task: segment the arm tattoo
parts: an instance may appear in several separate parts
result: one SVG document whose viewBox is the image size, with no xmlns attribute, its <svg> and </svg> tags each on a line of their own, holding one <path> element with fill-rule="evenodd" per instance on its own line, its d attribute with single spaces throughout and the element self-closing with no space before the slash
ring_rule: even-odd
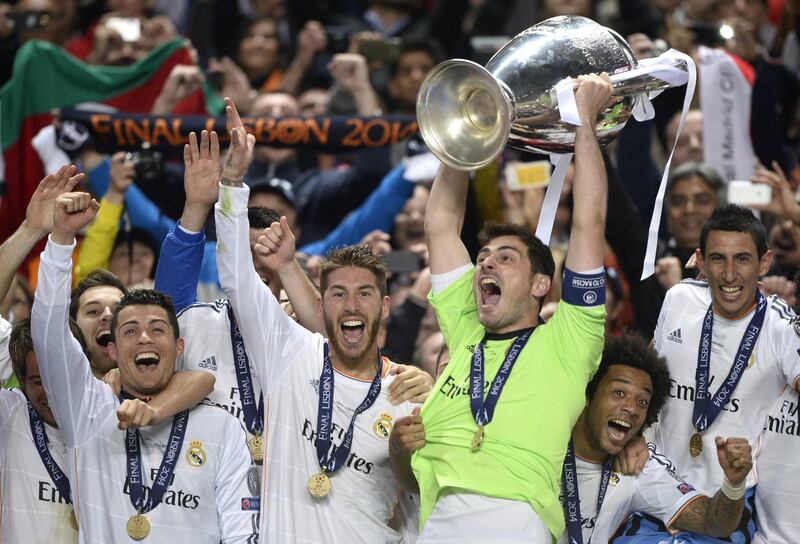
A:
<svg viewBox="0 0 800 544">
<path fill-rule="evenodd" d="M 682 530 L 720 537 L 726 537 L 738 527 L 745 499 L 731 500 L 720 490 L 712 498 L 701 496 L 691 501 L 675 521 L 674 527 Z"/>
</svg>

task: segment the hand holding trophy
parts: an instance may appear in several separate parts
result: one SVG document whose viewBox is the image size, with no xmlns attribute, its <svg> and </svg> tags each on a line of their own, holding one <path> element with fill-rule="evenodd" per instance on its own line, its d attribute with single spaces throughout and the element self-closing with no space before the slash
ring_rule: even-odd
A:
<svg viewBox="0 0 800 544">
<path fill-rule="evenodd" d="M 539 153 L 570 153 L 574 150 L 575 125 L 565 121 L 565 96 L 557 91 L 557 85 L 566 78 L 593 73 L 609 73 L 614 88 L 613 96 L 620 98 L 600 114 L 596 125 L 598 141 L 602 145 L 610 141 L 621 131 L 632 112 L 638 95 L 686 84 L 689 79 L 687 61 L 679 54 L 671 52 L 638 63 L 628 43 L 615 32 L 587 18 L 576 16 L 561 16 L 545 20 L 520 33 L 506 44 L 490 59 L 485 68 L 471 61 L 460 59 L 448 60 L 435 67 L 424 81 L 417 100 L 417 117 L 420 131 L 430 149 L 441 161 L 454 168 L 468 170 L 479 168 L 493 161 L 507 146 Z"/>
</svg>

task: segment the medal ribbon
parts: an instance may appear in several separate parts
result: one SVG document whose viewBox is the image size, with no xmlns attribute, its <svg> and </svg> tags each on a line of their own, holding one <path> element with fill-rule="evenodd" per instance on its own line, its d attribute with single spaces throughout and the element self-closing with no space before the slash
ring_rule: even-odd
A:
<svg viewBox="0 0 800 544">
<path fill-rule="evenodd" d="M 485 399 L 483 394 L 484 374 L 484 340 L 475 347 L 470 370 L 470 403 L 473 416 L 478 426 L 484 426 L 491 422 L 496 405 L 516 361 L 532 333 L 532 329 L 515 339 L 504 360 L 497 372 Z"/>
<path fill-rule="evenodd" d="M 230 305 L 228 304 L 228 314 L 230 326 L 231 344 L 233 349 L 235 372 L 242 406 L 244 423 L 248 431 L 255 436 L 260 436 L 263 430 L 264 416 L 264 404 L 263 391 L 260 395 L 257 404 L 255 400 L 253 381 L 250 369 L 249 360 L 242 335 Z"/>
<path fill-rule="evenodd" d="M 324 472 L 333 473 L 345 463 L 351 448 L 355 421 L 358 415 L 372 406 L 380 393 L 381 389 L 382 360 L 379 351 L 376 374 L 372 381 L 367 395 L 360 405 L 355 409 L 346 434 L 342 443 L 330 455 L 331 440 L 334 393 L 334 371 L 330 360 L 327 342 L 324 346 L 324 355 L 319 390 L 319 403 L 317 423 L 317 437 L 315 441 L 315 446 L 320 467 Z"/>
<path fill-rule="evenodd" d="M 564 490 L 564 505 L 566 517 L 568 540 L 570 544 L 583 544 L 583 537 L 581 523 L 582 518 L 580 508 L 580 503 L 576 469 L 576 462 L 573 441 L 570 439 L 564 462 L 562 474 L 562 482 Z M 612 471 L 612 462 L 610 458 L 602 464 L 602 474 L 598 494 L 596 512 L 597 517 L 600 513 Z"/>
<path fill-rule="evenodd" d="M 141 513 L 146 513 L 159 505 L 166 490 L 170 485 L 183 443 L 190 411 L 186 410 L 174 416 L 165 454 L 162 460 L 156 477 L 153 482 L 149 496 L 145 500 L 141 457 L 140 434 L 138 429 L 126 429 L 127 474 L 129 483 L 130 499 L 134 508 Z M 123 398 L 132 398 L 123 393 L 119 396 Z"/>
<path fill-rule="evenodd" d="M 757 308 L 742 338 L 730 370 L 726 378 L 712 398 L 709 398 L 709 383 L 711 344 L 714 318 L 712 306 L 710 304 L 703 321 L 701 336 L 698 352 L 698 359 L 695 378 L 696 386 L 695 400 L 693 407 L 693 423 L 698 431 L 703 431 L 714 422 L 724 405 L 730 398 L 741 378 L 760 333 L 767 310 L 767 299 L 757 290 Z"/>
<path fill-rule="evenodd" d="M 48 472 L 53 483 L 56 487 L 60 495 L 70 504 L 72 504 L 70 481 L 55 461 L 52 456 L 48 448 L 49 442 L 44 424 L 40 417 L 29 400 L 27 402 L 29 417 L 29 421 L 34 443 L 44 466 Z"/>
</svg>

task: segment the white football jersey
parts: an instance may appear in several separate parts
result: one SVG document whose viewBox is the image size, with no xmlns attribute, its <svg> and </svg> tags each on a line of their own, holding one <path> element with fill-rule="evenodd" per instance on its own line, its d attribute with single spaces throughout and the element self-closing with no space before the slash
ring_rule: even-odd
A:
<svg viewBox="0 0 800 544">
<path fill-rule="evenodd" d="M 21 391 L 0 389 L 0 434 L 3 438 L 0 445 L 0 542 L 12 543 L 37 542 L 78 543 L 78 533 L 71 524 L 72 507 L 68 502 L 69 497 L 62 497 L 45 467 L 33 440 L 26 398 Z M 44 423 L 52 458 L 66 476 L 69 466 L 68 451 L 58 429 Z"/>
<path fill-rule="evenodd" d="M 68 310 L 71 275 L 71 254 L 74 246 L 61 246 L 49 240 L 42 255 L 32 316 L 32 336 L 49 402 L 68 447 L 74 447 L 74 457 L 69 469 L 73 498 L 80 524 L 80 543 L 130 542 L 125 526 L 135 511 L 130 499 L 125 433 L 117 428 L 116 411 L 120 403 L 109 386 L 93 377 L 89 363 L 68 327 Z M 184 439 L 171 480 L 160 504 L 145 515 L 150 522 L 150 542 L 235 543 L 256 542 L 258 538 L 258 480 L 252 472 L 252 462 L 240 423 L 228 413 L 213 406 L 200 405 L 190 410 Z M 140 440 L 143 483 L 148 494 L 166 451 L 172 418 L 140 431 Z"/>
<path fill-rule="evenodd" d="M 758 520 L 758 532 L 753 541 L 762 544 L 796 544 L 800 531 L 800 518 L 798 514 L 798 500 L 800 500 L 800 458 L 797 453 L 800 449 L 800 414 L 798 393 L 787 388 L 768 415 L 762 436 L 758 456 L 758 484 L 755 495 Z"/>
<path fill-rule="evenodd" d="M 768 297 L 765 319 L 751 357 L 736 388 L 715 421 L 703 433 L 703 451 L 697 458 L 689 454 L 689 439 L 695 431 L 692 420 L 696 384 L 695 375 L 702 323 L 711 300 L 710 292 L 705 282 L 686 280 L 669 290 L 663 304 L 654 336 L 655 349 L 666 358 L 670 374 L 669 394 L 655 430 L 655 441 L 660 451 L 679 467 L 681 477 L 703 490 L 716 490 L 722 485 L 723 471 L 718 464 L 714 437 L 745 437 L 754 446 L 762 429 L 766 415 L 787 384 L 794 384 L 800 374 L 800 337 L 793 326 L 794 312 L 780 299 L 774 296 Z M 746 328 L 754 314 L 754 310 L 739 320 L 729 320 L 714 314 L 708 393 L 712 396 L 726 379 Z M 757 471 L 751 471 L 746 483 L 749 488 L 755 485 Z"/>
<path fill-rule="evenodd" d="M 597 512 L 597 501 L 602 475 L 602 464 L 590 462 L 576 457 L 576 475 L 580 500 L 581 525 L 584 544 L 590 542 L 602 543 L 608 542 L 620 525 L 635 511 L 642 511 L 656 517 L 664 522 L 667 527 L 677 518 L 688 503 L 702 494 L 679 476 L 675 468 L 669 460 L 656 452 L 655 446 L 650 444 L 650 458 L 639 475 L 634 477 L 612 472 L 599 516 Z M 558 544 L 568 544 L 566 530 L 558 540 Z M 564 502 L 562 489 L 561 501 Z"/>
<path fill-rule="evenodd" d="M 374 404 L 357 417 L 351 450 L 345 464 L 331 476 L 332 490 L 325 498 L 314 499 L 307 490 L 308 479 L 320 471 L 315 445 L 319 396 L 318 391 L 323 358 L 324 338 L 305 329 L 288 316 L 254 270 L 249 244 L 247 213 L 248 188 L 221 186 L 216 212 L 218 264 L 221 283 L 235 311 L 248 351 L 268 398 L 266 410 L 266 451 L 261 532 L 261 543 L 281 544 L 289 542 L 369 543 L 399 542 L 402 536 L 388 526 L 401 490 L 392 473 L 389 459 L 388 436 L 396 419 L 410 414 L 413 408 L 409 402 L 396 407 L 388 401 L 388 387 L 394 377 L 385 375 L 390 363 L 384 361 L 381 393 Z M 335 446 L 341 445 L 354 411 L 366 396 L 371 383 L 335 371 L 332 441 Z"/>
<path fill-rule="evenodd" d="M 235 369 L 228 313 L 228 300 L 217 300 L 211 303 L 199 303 L 188 306 L 177 315 L 182 336 L 185 342 L 185 351 L 179 356 L 176 366 L 176 370 L 201 370 L 212 373 L 216 379 L 213 391 L 207 398 L 211 403 L 226 410 L 238 419 L 245 428 L 244 416 Z M 249 364 L 253 385 L 255 399 L 257 403 L 262 391 L 257 372 L 250 357 Z M 248 430 L 248 439 L 252 436 Z"/>
</svg>

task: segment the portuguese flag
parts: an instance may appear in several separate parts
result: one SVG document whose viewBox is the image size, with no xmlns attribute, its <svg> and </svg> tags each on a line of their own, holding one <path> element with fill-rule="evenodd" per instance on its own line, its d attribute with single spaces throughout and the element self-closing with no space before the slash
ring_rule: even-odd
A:
<svg viewBox="0 0 800 544">
<path fill-rule="evenodd" d="M 72 106 L 84 102 L 100 102 L 127 112 L 148 113 L 159 94 L 172 68 L 179 64 L 194 64 L 182 39 L 177 38 L 156 48 L 135 64 L 123 67 L 89 65 L 77 59 L 58 46 L 46 42 L 36 41 L 28 42 L 17 52 L 12 77 L 0 90 L 0 143 L 3 153 L 5 192 L 0 203 L 0 243 L 8 238 L 24 219 L 27 204 L 38 183 L 46 175 L 38 155 L 31 145 L 32 138 L 43 128 L 53 122 L 53 110 Z M 205 115 L 219 113 L 223 102 L 206 87 L 190 96 L 179 104 L 176 113 Z"/>
</svg>

